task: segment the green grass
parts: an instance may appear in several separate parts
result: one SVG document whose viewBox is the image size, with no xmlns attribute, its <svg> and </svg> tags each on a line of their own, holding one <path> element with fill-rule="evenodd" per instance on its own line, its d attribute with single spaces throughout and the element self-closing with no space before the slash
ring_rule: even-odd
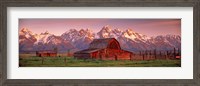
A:
<svg viewBox="0 0 200 86">
<path fill-rule="evenodd" d="M 89 59 L 85 60 L 81 59 L 75 59 L 71 57 L 43 57 L 44 59 L 42 64 L 42 59 L 41 57 L 37 57 L 31 56 L 33 57 L 20 58 L 19 61 L 20 67 L 180 67 L 181 65 L 181 60 L 155 60 L 143 61 L 139 61 L 121 60 L 116 61 L 114 60 L 97 60 Z M 65 61 L 66 58 L 66 63 Z"/>
</svg>

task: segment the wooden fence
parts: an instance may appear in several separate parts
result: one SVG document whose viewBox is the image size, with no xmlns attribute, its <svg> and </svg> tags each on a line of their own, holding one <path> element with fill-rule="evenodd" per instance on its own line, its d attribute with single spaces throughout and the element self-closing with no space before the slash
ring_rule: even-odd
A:
<svg viewBox="0 0 200 86">
<path fill-rule="evenodd" d="M 175 48 L 172 50 L 155 50 L 157 49 L 153 50 L 150 50 L 140 51 L 135 54 L 131 57 L 131 60 L 147 60 L 162 59 L 180 59 L 181 57 L 181 53 L 180 49 L 175 49 Z"/>
</svg>

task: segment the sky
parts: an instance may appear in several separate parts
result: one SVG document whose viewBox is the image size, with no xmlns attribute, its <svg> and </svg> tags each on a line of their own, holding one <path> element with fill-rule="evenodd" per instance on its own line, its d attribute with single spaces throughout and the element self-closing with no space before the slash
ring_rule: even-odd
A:
<svg viewBox="0 0 200 86">
<path fill-rule="evenodd" d="M 117 28 L 122 30 L 131 29 L 134 31 L 144 35 L 146 35 L 150 37 L 160 35 L 165 35 L 170 34 L 177 35 L 181 35 L 181 19 L 108 19 L 101 19 L 103 18 L 95 19 L 88 18 L 84 19 L 69 18 L 67 19 L 19 19 L 19 29 L 26 28 L 27 28 L 34 33 L 40 34 L 41 33 L 48 31 L 48 32 L 56 35 L 60 35 L 70 29 L 75 29 L 79 30 L 81 29 L 85 29 L 89 28 L 90 29 L 94 32 L 99 32 L 102 28 L 104 26 L 109 25 L 112 29 L 116 29 Z"/>
</svg>

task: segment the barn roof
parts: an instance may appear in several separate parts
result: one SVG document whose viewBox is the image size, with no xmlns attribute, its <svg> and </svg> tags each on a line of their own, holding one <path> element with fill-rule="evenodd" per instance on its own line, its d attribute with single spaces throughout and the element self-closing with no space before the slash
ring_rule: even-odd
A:
<svg viewBox="0 0 200 86">
<path fill-rule="evenodd" d="M 75 54 L 78 53 L 89 53 L 97 51 L 102 49 L 86 49 L 84 50 L 80 50 L 82 51 L 75 52 Z"/>
<path fill-rule="evenodd" d="M 89 48 L 92 49 L 99 48 L 97 49 L 107 48 L 108 45 L 110 41 L 115 40 L 117 39 L 113 38 L 105 38 L 103 39 L 94 39 L 90 44 Z"/>
<path fill-rule="evenodd" d="M 120 46 L 118 41 L 114 38 L 106 38 L 102 39 L 94 39 L 90 44 L 89 48 L 87 49 L 75 52 L 75 54 L 80 53 L 89 53 L 98 51 L 102 49 L 104 49 L 108 47 L 110 42 L 115 41 L 117 42 L 119 46 Z"/>
</svg>

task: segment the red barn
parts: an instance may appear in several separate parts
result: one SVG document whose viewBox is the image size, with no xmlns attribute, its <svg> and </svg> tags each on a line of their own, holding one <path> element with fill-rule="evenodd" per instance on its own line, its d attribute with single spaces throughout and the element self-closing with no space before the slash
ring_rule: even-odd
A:
<svg viewBox="0 0 200 86">
<path fill-rule="evenodd" d="M 41 57 L 56 57 L 57 56 L 57 52 L 55 51 L 50 50 L 46 50 L 44 51 L 36 51 L 36 56 Z"/>
<path fill-rule="evenodd" d="M 132 52 L 126 51 L 121 49 L 119 42 L 114 38 L 107 38 L 103 39 L 94 39 L 90 44 L 88 49 L 82 50 L 74 53 L 74 57 L 76 58 L 87 59 L 89 58 L 94 59 L 111 60 L 119 60 L 124 59 L 125 61 L 125 59 L 129 60 L 131 59 L 133 55 Z"/>
</svg>

